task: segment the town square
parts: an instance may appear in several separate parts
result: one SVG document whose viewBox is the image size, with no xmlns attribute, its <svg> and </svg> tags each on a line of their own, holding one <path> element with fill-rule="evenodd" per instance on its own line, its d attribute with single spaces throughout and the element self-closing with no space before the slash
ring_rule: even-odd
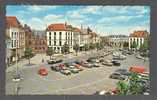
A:
<svg viewBox="0 0 157 100">
<path fill-rule="evenodd" d="M 5 89 L 6 95 L 142 95 L 149 95 L 150 91 L 149 66 L 150 62 L 149 56 L 150 45 L 150 8 L 147 6 L 7 6 L 6 11 L 6 72 Z"/>
</svg>

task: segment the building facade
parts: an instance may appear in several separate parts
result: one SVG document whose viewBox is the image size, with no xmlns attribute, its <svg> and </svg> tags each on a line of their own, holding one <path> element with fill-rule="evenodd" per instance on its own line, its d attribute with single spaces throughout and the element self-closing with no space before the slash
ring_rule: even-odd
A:
<svg viewBox="0 0 157 100">
<path fill-rule="evenodd" d="M 33 42 L 32 44 L 33 40 L 33 33 L 31 29 L 28 25 L 25 24 L 24 26 L 25 36 L 25 49 L 28 48 L 33 48 Z"/>
<path fill-rule="evenodd" d="M 66 43 L 69 45 L 73 44 L 71 42 L 72 33 L 69 29 L 68 31 L 67 28 L 66 24 L 51 24 L 51 26 L 50 24 L 46 30 L 47 43 L 48 47 L 53 47 L 53 48 L 56 54 L 57 53 L 61 53 L 62 46 Z"/>
<path fill-rule="evenodd" d="M 132 46 L 134 42 L 136 45 L 136 49 L 138 50 L 144 42 L 144 41 L 148 39 L 149 35 L 150 34 L 146 31 L 134 31 L 131 35 L 130 33 L 129 42 L 129 49 L 132 49 Z"/>
<path fill-rule="evenodd" d="M 110 35 L 109 37 L 108 35 L 109 41 L 109 45 L 113 47 L 123 48 L 125 43 L 129 44 L 127 43 L 129 43 L 129 37 L 125 35 Z M 129 46 L 130 45 L 128 45 L 128 46 Z"/>
<path fill-rule="evenodd" d="M 31 38 L 32 37 L 31 41 L 32 47 L 32 52 L 35 54 L 46 53 L 47 48 L 47 44 L 46 39 L 45 32 L 41 31 L 33 31 L 32 34 Z"/>
<path fill-rule="evenodd" d="M 97 35 L 96 33 L 95 33 L 88 29 L 90 28 L 84 29 L 81 25 L 81 28 L 80 29 L 76 27 L 74 27 L 71 25 L 67 25 L 67 23 L 63 24 L 64 23 L 61 23 L 57 24 L 52 24 L 47 27 L 46 31 L 47 43 L 48 47 L 53 47 L 54 51 L 57 53 L 61 53 L 62 49 L 62 48 L 66 43 L 69 47 L 69 51 L 72 52 L 74 52 L 74 45 L 78 44 L 80 49 L 82 47 L 86 44 L 95 43 L 100 41 L 100 39 Z"/>
<path fill-rule="evenodd" d="M 17 59 L 18 59 L 24 56 L 24 49 L 25 43 L 24 45 L 25 41 L 24 43 L 25 39 L 24 34 L 25 34 L 22 26 L 18 20 L 15 16 L 7 16 L 6 19 L 6 34 L 11 40 L 11 49 L 10 47 L 11 52 L 11 56 L 10 60 L 13 61 L 17 60 L 16 59 L 16 53 L 17 55 Z"/>
<path fill-rule="evenodd" d="M 12 54 L 11 47 L 12 47 L 11 44 L 11 38 L 7 36 L 6 37 L 6 42 L 5 40 L 6 44 L 6 65 L 7 63 L 8 67 L 11 62 L 11 55 L 12 57 L 11 52 Z"/>
</svg>

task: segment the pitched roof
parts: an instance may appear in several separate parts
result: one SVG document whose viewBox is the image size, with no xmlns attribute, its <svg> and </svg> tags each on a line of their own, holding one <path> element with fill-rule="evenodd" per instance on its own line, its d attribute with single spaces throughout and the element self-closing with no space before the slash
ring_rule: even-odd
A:
<svg viewBox="0 0 157 100">
<path fill-rule="evenodd" d="M 146 31 L 133 31 L 135 32 L 129 35 L 132 37 L 147 37 L 148 36 L 148 32 Z"/>
<path fill-rule="evenodd" d="M 6 26 L 7 28 L 12 27 L 21 27 L 20 23 L 16 17 L 14 16 L 7 16 L 6 19 Z"/>
<path fill-rule="evenodd" d="M 56 24 L 52 24 L 48 26 L 47 30 L 58 31 L 66 31 L 67 29 L 66 25 L 62 23 L 58 23 Z"/>
</svg>

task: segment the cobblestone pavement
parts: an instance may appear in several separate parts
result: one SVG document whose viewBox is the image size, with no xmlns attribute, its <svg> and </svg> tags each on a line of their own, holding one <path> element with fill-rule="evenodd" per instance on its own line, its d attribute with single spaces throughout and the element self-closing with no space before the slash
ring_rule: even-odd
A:
<svg viewBox="0 0 157 100">
<path fill-rule="evenodd" d="M 111 73 L 115 70 L 119 68 L 128 68 L 128 67 L 133 65 L 144 66 L 148 69 L 149 69 L 149 61 L 145 61 L 135 58 L 134 54 L 130 56 L 128 56 L 126 60 L 121 61 L 121 66 L 119 67 L 114 66 L 110 67 L 106 66 L 102 66 L 98 68 L 85 68 L 85 70 L 77 74 L 73 74 L 70 76 L 66 76 L 61 74 L 61 73 L 50 70 L 50 66 L 47 64 L 46 63 L 42 64 L 43 63 L 37 64 L 31 66 L 33 67 L 27 66 L 27 68 L 21 68 L 21 70 L 20 71 L 24 79 L 19 82 L 20 91 L 19 89 L 19 94 L 28 95 L 39 95 L 37 94 L 44 95 L 46 94 L 53 95 L 53 94 L 60 95 L 64 94 L 69 95 L 78 95 L 82 94 L 86 95 L 90 95 L 96 92 L 101 90 L 106 89 L 106 90 L 111 89 L 115 87 L 118 80 L 108 78 Z M 12 80 L 12 77 L 13 71 L 10 71 L 6 72 L 6 94 L 14 94 L 15 84 Z M 43 77 L 38 75 L 37 72 L 40 67 L 42 65 L 46 67 L 48 69 L 49 73 L 47 76 Z M 83 52 L 82 54 L 78 54 L 78 56 L 77 57 L 81 59 L 87 57 Z M 76 57 L 74 53 L 74 56 L 67 55 L 64 57 L 66 60 L 67 57 L 71 58 Z M 110 55 L 104 58 L 106 58 L 107 59 L 113 57 Z M 36 59 L 39 60 L 39 56 L 37 56 Z M 49 59 L 48 57 L 44 59 Z M 85 54 L 88 55 L 88 54 L 89 53 Z"/>
</svg>

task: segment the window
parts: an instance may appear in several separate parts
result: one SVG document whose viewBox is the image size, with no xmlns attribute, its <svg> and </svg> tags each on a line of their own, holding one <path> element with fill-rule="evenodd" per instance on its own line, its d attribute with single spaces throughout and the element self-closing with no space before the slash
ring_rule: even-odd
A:
<svg viewBox="0 0 157 100">
<path fill-rule="evenodd" d="M 14 47 L 13 40 L 12 41 L 12 47 Z"/>
<path fill-rule="evenodd" d="M 56 40 L 56 32 L 54 32 L 54 40 Z"/>
<path fill-rule="evenodd" d="M 51 36 L 49 36 L 49 40 L 51 40 Z"/>
<path fill-rule="evenodd" d="M 16 39 L 14 42 L 14 47 L 16 47 Z"/>
<path fill-rule="evenodd" d="M 59 32 L 59 38 L 61 41 L 61 38 L 62 32 Z"/>
<path fill-rule="evenodd" d="M 60 37 L 62 33 L 63 32 L 59 32 Z"/>
<path fill-rule="evenodd" d="M 59 41 L 59 45 L 61 46 L 61 41 Z"/>
<path fill-rule="evenodd" d="M 14 35 L 14 34 L 12 31 L 12 39 Z"/>
<path fill-rule="evenodd" d="M 56 41 L 54 41 L 54 45 L 56 46 Z"/>
<path fill-rule="evenodd" d="M 51 45 L 51 41 L 49 41 L 49 45 Z"/>
<path fill-rule="evenodd" d="M 51 32 L 49 32 L 49 36 L 51 36 Z"/>
<path fill-rule="evenodd" d="M 56 47 L 54 47 L 54 52 L 56 49 Z"/>
</svg>

